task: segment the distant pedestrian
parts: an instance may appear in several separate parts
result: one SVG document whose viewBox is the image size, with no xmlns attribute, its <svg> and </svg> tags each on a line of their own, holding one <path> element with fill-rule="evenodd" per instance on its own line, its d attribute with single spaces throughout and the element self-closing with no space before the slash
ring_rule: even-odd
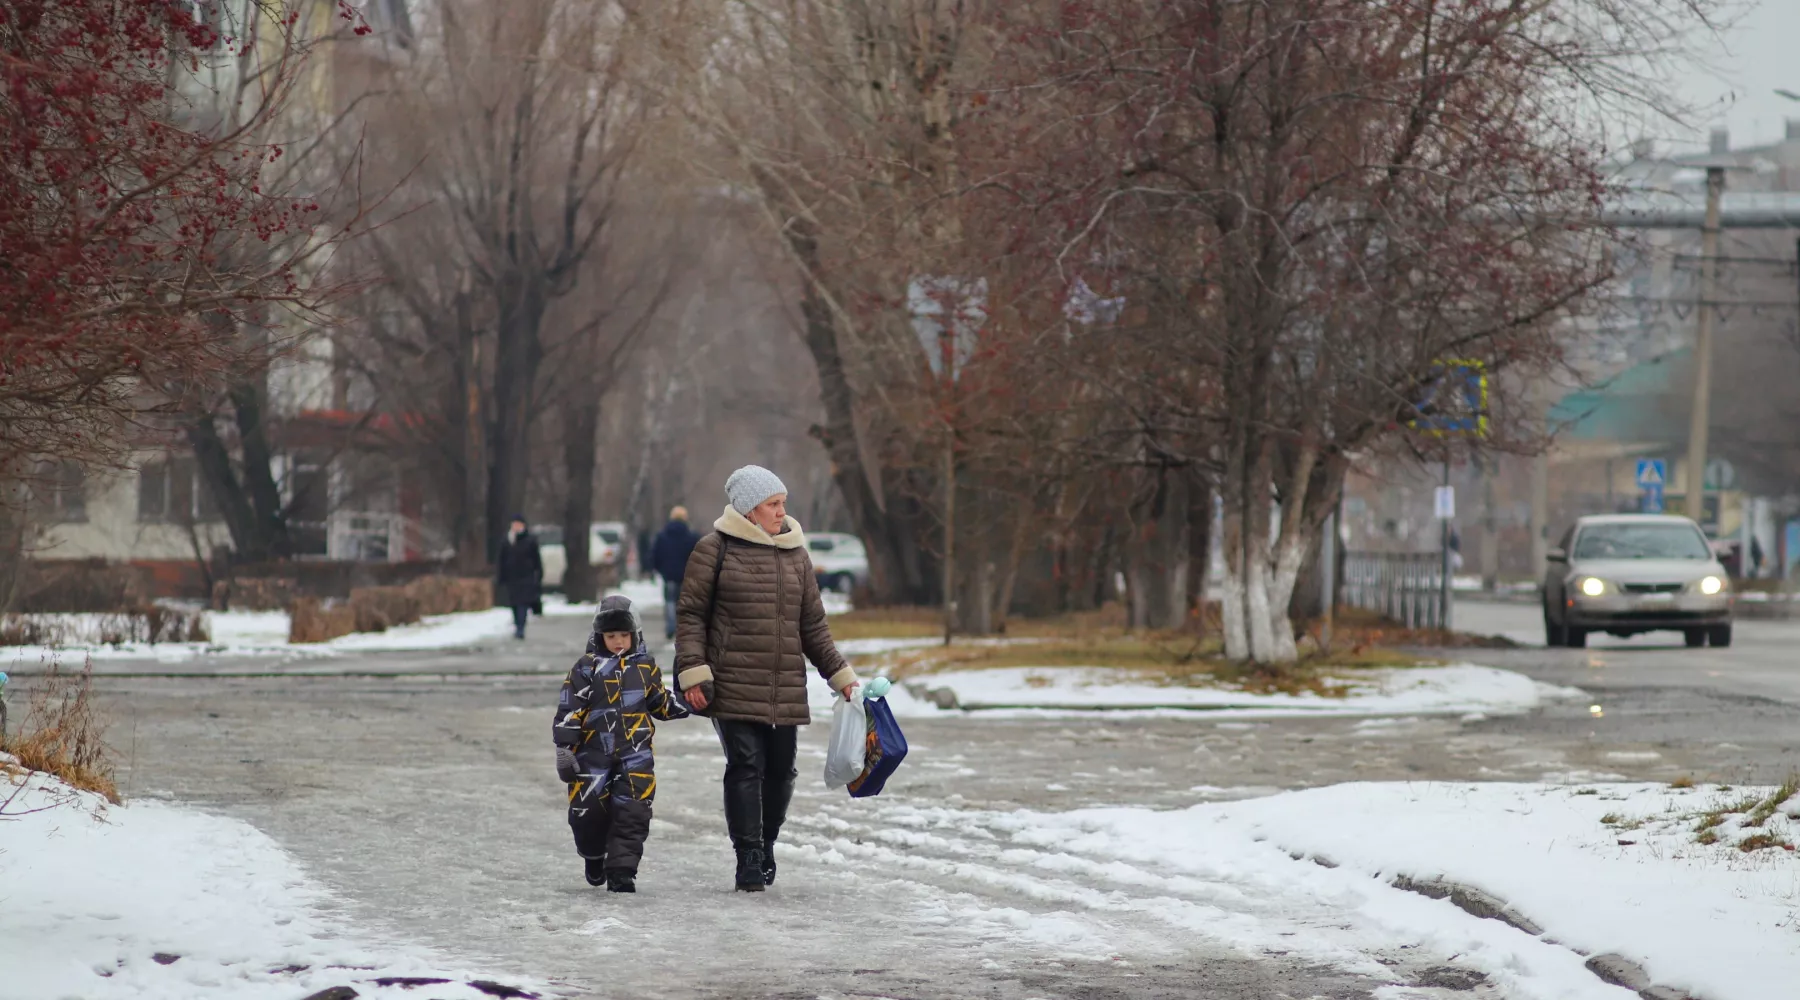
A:
<svg viewBox="0 0 1800 1000">
<path fill-rule="evenodd" d="M 663 581 L 665 638 L 672 640 L 676 634 L 676 609 L 689 559 L 700 537 L 689 524 L 689 514 L 685 507 L 677 505 L 671 509 L 668 521 L 655 538 L 650 548 L 651 554 L 650 562 Z"/>
<path fill-rule="evenodd" d="M 794 790 L 797 728 L 812 720 L 807 697 L 806 660 L 843 698 L 852 699 L 859 680 L 833 642 L 802 529 L 786 512 L 787 489 L 770 470 L 748 465 L 734 472 L 725 483 L 729 503 L 709 534 L 696 544 L 680 591 L 676 651 L 677 686 L 693 710 L 712 717 L 726 757 L 724 788 L 726 821 L 736 856 L 735 886 L 740 891 L 761 891 L 775 880 L 774 848 Z"/>
<path fill-rule="evenodd" d="M 497 579 L 512 610 L 515 627 L 515 638 L 523 640 L 528 616 L 535 610 L 540 610 L 543 567 L 537 539 L 530 532 L 523 516 L 514 516 L 507 537 L 500 550 L 496 568 Z"/>
<path fill-rule="evenodd" d="M 648 581 L 654 579 L 656 575 L 653 563 L 653 554 L 654 533 L 645 529 L 638 532 L 636 543 L 637 578 Z"/>
<path fill-rule="evenodd" d="M 586 652 L 576 662 L 562 686 L 552 728 L 558 775 L 568 786 L 568 819 L 589 885 L 606 884 L 608 891 L 632 893 L 651 822 L 656 783 L 654 769 L 654 719 L 669 720 L 687 717 L 665 686 L 659 668 L 646 649 L 641 628 L 628 598 L 616 595 L 603 598 L 592 627 Z"/>
<path fill-rule="evenodd" d="M 1751 542 L 1752 577 L 1760 578 L 1762 574 L 1761 570 L 1765 559 L 1765 554 L 1758 537 L 1752 535 Z"/>
</svg>

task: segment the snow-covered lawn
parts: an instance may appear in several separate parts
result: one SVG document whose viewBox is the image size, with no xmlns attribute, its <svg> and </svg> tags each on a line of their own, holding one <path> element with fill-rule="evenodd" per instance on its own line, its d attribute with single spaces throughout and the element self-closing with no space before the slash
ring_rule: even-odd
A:
<svg viewBox="0 0 1800 1000">
<path fill-rule="evenodd" d="M 1056 712 L 1159 712 L 1204 710 L 1237 714 L 1282 715 L 1319 714 L 1362 715 L 1508 713 L 1528 712 L 1548 698 L 1581 697 L 1579 689 L 1551 687 L 1511 671 L 1467 664 L 1451 666 L 1343 671 L 1337 679 L 1349 688 L 1341 698 L 1315 694 L 1255 693 L 1228 686 L 1183 686 L 1166 684 L 1130 670 L 1074 667 L 1000 668 L 935 673 L 909 678 L 902 684 L 906 698 L 895 698 L 895 711 L 910 714 L 953 708 L 966 711 L 1042 714 Z"/>
<path fill-rule="evenodd" d="M 1486 974 L 1494 994 L 1513 1000 L 1631 1000 L 1637 994 L 1606 983 L 1585 966 L 1590 957 L 1616 952 L 1643 967 L 1653 984 L 1689 991 L 1698 1000 L 1767 1000 L 1795 995 L 1800 978 L 1800 860 L 1782 848 L 1746 854 L 1733 847 L 1697 845 L 1693 830 L 1719 793 L 1643 785 L 1458 784 L 1429 782 L 1348 784 L 1168 811 L 1139 808 L 1096 808 L 1063 813 L 983 811 L 936 803 L 876 800 L 832 806 L 823 820 L 802 819 L 799 838 L 814 857 L 900 878 L 945 877 L 966 885 L 1002 885 L 1054 906 L 1011 929 L 1017 939 L 1063 934 L 1072 957 L 1105 959 L 1110 952 L 1188 936 L 1219 942 L 1254 958 L 1271 951 L 1386 979 L 1388 959 L 1435 955 Z M 1391 883 L 1400 875 L 1422 882 L 1442 878 L 1488 893 L 1543 929 L 1535 934 Z M 1376 992 L 1384 1000 L 1450 996 L 1396 984 Z M 1645 816 L 1658 818 L 1634 830 L 1621 830 Z M 1788 819 L 1770 820 L 1785 834 Z"/>
<path fill-rule="evenodd" d="M 1800 861 L 1780 847 L 1744 852 L 1738 845 L 1757 833 L 1791 841 L 1796 823 L 1778 809 L 1753 828 L 1746 815 L 1771 789 L 1682 789 L 1648 785 L 1420 784 L 1348 784 L 1169 815 L 1161 821 L 1166 846 L 1179 842 L 1185 830 L 1221 822 L 1282 850 L 1321 856 L 1354 872 L 1382 877 L 1445 878 L 1492 893 L 1544 928 L 1544 938 L 1587 954 L 1619 953 L 1643 966 L 1655 984 L 1684 990 L 1706 1000 L 1759 1000 L 1800 994 Z M 1119 839 L 1143 841 L 1147 816 L 1132 816 L 1120 827 L 1116 817 L 1101 820 L 1100 829 L 1116 829 Z M 1715 845 L 1697 843 L 1699 829 L 1715 816 Z"/>
<path fill-rule="evenodd" d="M 1763 1000 L 1789 994 L 1800 981 L 1800 860 L 1789 850 L 1740 851 L 1743 817 L 1725 820 L 1726 835 L 1712 847 L 1696 843 L 1696 829 L 1708 809 L 1769 789 L 1679 790 L 1653 785 L 1458 784 L 1427 782 L 1342 785 L 1170 812 L 1101 808 L 1064 814 L 1019 814 L 1017 841 L 1199 874 L 1240 867 L 1310 884 L 1319 892 L 1350 893 L 1370 925 L 1421 938 L 1446 953 L 1464 952 L 1475 965 L 1533 997 L 1628 997 L 1626 992 L 1603 987 L 1582 965 L 1586 955 L 1619 953 L 1643 966 L 1655 984 L 1685 990 L 1705 1000 Z M 1544 928 L 1539 937 L 1387 885 L 1399 875 L 1419 881 L 1443 878 L 1490 893 Z M 1778 811 L 1763 824 L 1776 836 L 1791 836 L 1790 819 Z"/>
<path fill-rule="evenodd" d="M 286 612 L 209 612 L 206 616 L 211 642 L 105 644 L 94 641 L 74 641 L 58 647 L 28 646 L 0 647 L 0 665 L 18 667 L 54 662 L 77 665 L 84 660 L 153 660 L 161 662 L 180 662 L 211 655 L 252 656 L 296 654 L 326 656 L 344 652 L 406 651 L 453 648 L 508 634 L 512 628 L 511 611 L 503 608 L 436 616 L 378 633 L 352 633 L 323 643 L 289 644 Z"/>
<path fill-rule="evenodd" d="M 252 656 L 293 654 L 327 656 L 344 652 L 394 652 L 457 648 L 511 633 L 511 611 L 507 607 L 430 617 L 378 633 L 354 633 L 323 643 L 289 644 L 289 617 L 286 612 L 209 612 L 205 615 L 211 642 L 105 644 L 94 636 L 105 615 L 37 616 L 59 618 L 74 641 L 57 646 L 0 646 L 0 669 L 26 667 L 52 662 L 79 664 L 83 659 L 106 660 L 126 659 L 179 662 L 210 655 Z M 617 589 L 631 598 L 645 621 L 660 616 L 662 597 L 660 584 L 629 581 Z M 554 593 L 544 599 L 545 616 L 593 616 L 598 604 L 571 603 Z"/>
<path fill-rule="evenodd" d="M 429 995 L 454 1000 L 488 997 L 469 983 L 496 979 L 421 948 L 382 941 L 333 915 L 331 894 L 308 878 L 277 844 L 246 823 L 154 802 L 112 807 L 39 774 L 7 810 L 12 815 L 62 800 L 48 811 L 0 818 L 0 1000 L 53 1000 L 57 998 L 156 1000 L 293 1000 L 333 986 L 351 986 L 364 999 L 418 996 L 401 984 L 380 985 L 379 978 L 410 977 L 434 980 Z M 4 800 L 24 778 L 0 775 L 0 800 Z M 502 975 L 501 981 L 542 994 L 540 987 Z"/>
</svg>

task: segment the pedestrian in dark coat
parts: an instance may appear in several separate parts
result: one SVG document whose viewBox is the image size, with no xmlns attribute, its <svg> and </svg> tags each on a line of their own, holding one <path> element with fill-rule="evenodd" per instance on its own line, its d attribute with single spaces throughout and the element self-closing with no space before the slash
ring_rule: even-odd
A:
<svg viewBox="0 0 1800 1000">
<path fill-rule="evenodd" d="M 674 720 L 687 715 L 665 686 L 656 663 L 648 652 L 629 598 L 616 595 L 603 599 L 593 625 L 586 653 L 576 662 L 562 687 L 552 727 L 559 776 L 569 785 L 569 822 L 591 886 L 604 883 L 613 892 L 635 892 L 635 879 L 650 826 L 655 789 L 653 719 Z"/>
<path fill-rule="evenodd" d="M 786 512 L 786 489 L 778 478 L 766 469 L 750 465 L 732 474 L 725 487 L 731 503 L 693 551 L 679 598 L 676 655 L 679 688 L 691 709 L 712 716 L 727 760 L 724 795 L 727 825 L 737 857 L 736 888 L 758 892 L 775 881 L 774 847 L 794 790 L 797 727 L 811 721 L 806 692 L 806 660 L 843 698 L 852 698 L 859 680 L 833 642 L 802 529 Z"/>
<path fill-rule="evenodd" d="M 700 537 L 689 525 L 688 512 L 684 506 L 674 506 L 670 512 L 669 520 L 657 535 L 651 547 L 651 562 L 656 572 L 663 580 L 665 637 L 672 640 L 676 633 L 676 610 L 687 565 L 693 550 Z"/>
<path fill-rule="evenodd" d="M 543 567 L 537 538 L 529 532 L 525 518 L 516 515 L 512 520 L 507 539 L 502 546 L 497 560 L 496 577 L 513 612 L 516 639 L 523 639 L 527 620 L 532 610 L 540 608 Z"/>
</svg>

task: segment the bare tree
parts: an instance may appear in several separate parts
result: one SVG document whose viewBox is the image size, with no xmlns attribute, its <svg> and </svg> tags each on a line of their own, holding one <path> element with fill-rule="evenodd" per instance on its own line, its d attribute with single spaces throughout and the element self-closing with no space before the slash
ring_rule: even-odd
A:
<svg viewBox="0 0 1800 1000">
<path fill-rule="evenodd" d="M 1140 397 L 1177 422 L 1156 443 L 1215 475 L 1225 507 L 1225 643 L 1230 656 L 1279 666 L 1297 658 L 1287 604 L 1308 549 L 1354 457 L 1371 449 L 1472 447 L 1479 437 L 1409 436 L 1431 391 L 1449 396 L 1459 372 L 1487 371 L 1492 393 L 1559 362 L 1558 320 L 1577 312 L 1608 271 L 1593 208 L 1604 194 L 1590 102 L 1620 100 L 1645 81 L 1632 75 L 1696 6 L 1685 2 L 1404 2 L 1152 0 L 1108 7 L 1058 4 L 1034 88 L 1015 89 L 1006 99 L 1045 126 L 1038 168 L 1017 171 L 1012 186 L 1039 219 L 1058 204 L 1062 235 L 1043 250 L 1061 268 L 1096 258 L 1108 261 L 1151 310 L 1136 327 L 1157 340 L 1158 367 L 1099 371 L 1117 398 Z"/>
</svg>

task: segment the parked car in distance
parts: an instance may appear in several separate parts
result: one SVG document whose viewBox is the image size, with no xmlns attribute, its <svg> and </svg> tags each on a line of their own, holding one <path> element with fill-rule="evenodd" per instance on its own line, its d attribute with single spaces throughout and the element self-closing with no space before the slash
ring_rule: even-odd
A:
<svg viewBox="0 0 1800 1000">
<path fill-rule="evenodd" d="M 1549 564 L 1543 586 L 1543 612 L 1547 646 L 1583 647 L 1593 631 L 1625 636 L 1660 630 L 1681 631 L 1688 647 L 1731 645 L 1732 611 L 1729 578 L 1702 530 L 1689 518 L 1671 515 L 1603 515 L 1582 517 L 1566 533 L 1559 546 L 1548 551 Z"/>
<path fill-rule="evenodd" d="M 567 569 L 567 556 L 562 527 L 558 525 L 539 525 L 532 529 L 539 541 L 540 553 L 544 568 L 543 586 L 547 589 L 561 588 Z M 591 566 L 615 565 L 623 551 L 623 541 L 628 529 L 620 522 L 595 522 L 590 525 L 589 559 Z"/>
<path fill-rule="evenodd" d="M 808 548 L 821 589 L 849 593 L 857 586 L 867 584 L 869 571 L 866 550 L 861 540 L 856 536 L 843 533 L 822 532 L 807 535 Z"/>
</svg>

